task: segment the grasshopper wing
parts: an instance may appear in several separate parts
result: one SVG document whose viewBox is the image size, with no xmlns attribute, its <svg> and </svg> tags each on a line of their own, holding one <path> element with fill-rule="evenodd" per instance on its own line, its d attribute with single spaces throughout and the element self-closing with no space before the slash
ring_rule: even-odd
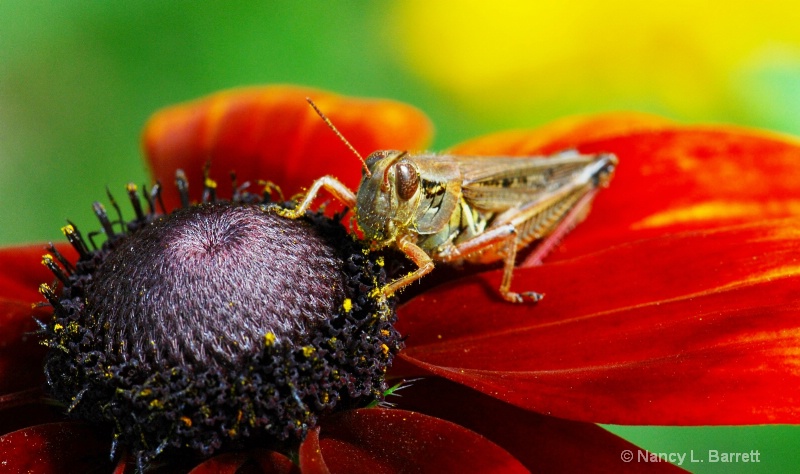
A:
<svg viewBox="0 0 800 474">
<path fill-rule="evenodd" d="M 616 160 L 609 160 L 610 155 L 583 155 L 572 151 L 549 157 L 454 157 L 462 176 L 462 188 L 463 196 L 467 203 L 475 209 L 485 212 L 501 212 L 542 200 L 568 188 L 574 190 L 589 185 L 596 188 L 596 178 L 599 173 L 612 171 Z"/>
</svg>

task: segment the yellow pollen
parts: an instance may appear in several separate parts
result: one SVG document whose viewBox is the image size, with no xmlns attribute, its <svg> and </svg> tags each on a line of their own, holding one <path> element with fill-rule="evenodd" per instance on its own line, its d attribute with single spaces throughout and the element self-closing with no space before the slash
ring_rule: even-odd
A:
<svg viewBox="0 0 800 474">
<path fill-rule="evenodd" d="M 265 346 L 269 347 L 273 345 L 276 341 L 276 337 L 273 332 L 269 332 L 264 335 L 265 342 Z"/>
<path fill-rule="evenodd" d="M 388 354 L 390 350 L 388 346 L 386 344 L 382 344 L 381 347 L 382 350 L 384 354 Z"/>
<path fill-rule="evenodd" d="M 180 419 L 187 427 L 191 427 L 192 425 L 192 420 L 189 418 L 185 416 L 183 416 Z"/>
<path fill-rule="evenodd" d="M 350 298 L 346 298 L 343 302 L 343 304 L 342 306 L 344 311 L 349 313 L 352 309 L 352 301 Z"/>
<path fill-rule="evenodd" d="M 314 348 L 311 346 L 306 346 L 302 348 L 303 354 L 306 357 L 310 357 L 314 352 Z"/>
<path fill-rule="evenodd" d="M 378 266 L 383 267 L 385 264 L 384 258 L 383 256 L 376 258 L 376 262 Z"/>
</svg>

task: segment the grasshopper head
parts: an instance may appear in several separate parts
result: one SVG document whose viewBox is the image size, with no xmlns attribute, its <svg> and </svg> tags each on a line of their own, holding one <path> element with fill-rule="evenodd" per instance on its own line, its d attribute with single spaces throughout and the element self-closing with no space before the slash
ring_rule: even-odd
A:
<svg viewBox="0 0 800 474">
<path fill-rule="evenodd" d="M 366 161 L 370 174 L 364 173 L 357 194 L 356 217 L 359 226 L 364 233 L 366 239 L 371 240 L 380 247 L 388 245 L 402 232 L 411 226 L 420 200 L 420 179 L 418 167 L 408 157 L 408 153 L 403 151 L 388 150 L 375 152 L 368 157 Z"/>
</svg>

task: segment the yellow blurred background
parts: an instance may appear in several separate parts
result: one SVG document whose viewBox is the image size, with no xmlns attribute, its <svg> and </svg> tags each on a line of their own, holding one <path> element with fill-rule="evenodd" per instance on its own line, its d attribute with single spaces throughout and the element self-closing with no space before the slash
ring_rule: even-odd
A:
<svg viewBox="0 0 800 474">
<path fill-rule="evenodd" d="M 800 8 L 792 2 L 701 1 L 641 2 L 631 0 L 511 1 L 445 0 L 441 1 L 408 0 L 397 2 L 385 21 L 388 42 L 406 67 L 477 114 L 485 114 L 498 121 L 504 116 L 515 123 L 546 120 L 558 115 L 612 109 L 644 109 L 689 121 L 721 121 L 742 123 L 800 133 L 800 120 L 796 111 L 800 105 Z"/>
</svg>

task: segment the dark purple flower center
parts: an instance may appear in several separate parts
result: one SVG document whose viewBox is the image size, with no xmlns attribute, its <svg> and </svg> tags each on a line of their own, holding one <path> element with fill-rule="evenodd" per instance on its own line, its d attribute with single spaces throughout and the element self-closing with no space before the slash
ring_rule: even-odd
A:
<svg viewBox="0 0 800 474">
<path fill-rule="evenodd" d="M 145 197 L 150 211 L 145 212 L 135 186 L 127 187 L 136 218 L 125 223 L 114 199 L 110 199 L 120 218 L 112 221 L 98 202 L 93 206 L 107 240 L 95 247 L 93 231 L 86 240 L 72 223 L 63 230 L 80 258 L 71 263 L 52 246 L 43 261 L 61 283 L 61 288 L 39 287 L 54 309 L 53 318 L 42 325 L 43 342 L 51 348 L 44 364 L 51 396 L 65 405 L 70 416 L 111 426 L 114 431 L 113 458 L 122 446 L 136 456 L 139 472 L 164 451 L 183 459 L 187 448 L 202 457 L 221 449 L 255 444 L 292 451 L 323 414 L 381 401 L 387 388 L 386 372 L 403 343 L 393 324 L 396 318 L 392 300 L 386 301 L 377 289 L 387 281 L 381 262 L 351 238 L 339 222 L 314 213 L 296 221 L 279 216 L 270 200 L 238 190 L 232 201 L 216 201 L 213 187 L 207 186 L 202 204 L 188 205 L 187 182 L 179 172 L 177 182 L 184 207 L 164 216 L 156 212 L 160 187 Z"/>
<path fill-rule="evenodd" d="M 310 224 L 290 221 L 258 206 L 215 203 L 180 209 L 133 234 L 114 249 L 97 269 L 87 289 L 87 310 L 100 316 L 100 323 L 107 324 L 105 346 L 108 353 L 146 354 L 147 362 L 196 363 L 207 366 L 235 364 L 242 355 L 250 354 L 263 347 L 265 334 L 272 333 L 278 342 L 308 334 L 319 321 L 332 317 L 338 304 L 345 300 L 342 261 L 324 238 L 314 231 Z"/>
</svg>

